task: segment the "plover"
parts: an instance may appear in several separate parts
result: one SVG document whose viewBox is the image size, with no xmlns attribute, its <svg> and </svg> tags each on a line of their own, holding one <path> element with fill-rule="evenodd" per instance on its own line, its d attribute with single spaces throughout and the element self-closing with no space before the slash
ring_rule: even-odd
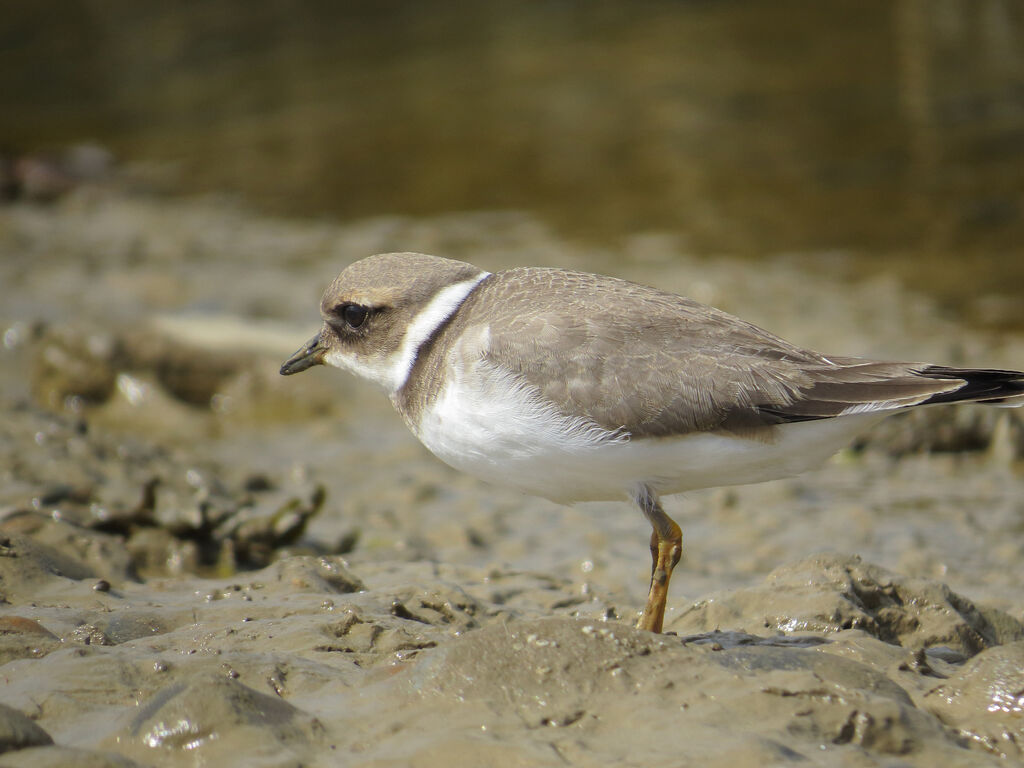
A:
<svg viewBox="0 0 1024 768">
<path fill-rule="evenodd" d="M 491 274 L 468 263 L 415 253 L 375 254 L 347 267 L 327 289 L 321 302 L 322 330 L 284 363 L 280 372 L 287 376 L 323 363 L 345 369 L 382 386 L 410 429 L 434 455 L 453 467 L 489 481 L 560 502 L 632 499 L 651 523 L 652 574 L 648 598 L 637 626 L 657 633 L 662 629 L 669 580 L 683 550 L 681 529 L 662 509 L 659 496 L 708 487 L 753 483 L 797 474 L 822 462 L 860 432 L 884 417 L 911 407 L 964 401 L 1019 405 L 1024 403 L 1024 373 L 830 356 L 795 346 L 756 326 L 694 300 L 615 278 L 554 268 L 515 268 Z"/>
</svg>

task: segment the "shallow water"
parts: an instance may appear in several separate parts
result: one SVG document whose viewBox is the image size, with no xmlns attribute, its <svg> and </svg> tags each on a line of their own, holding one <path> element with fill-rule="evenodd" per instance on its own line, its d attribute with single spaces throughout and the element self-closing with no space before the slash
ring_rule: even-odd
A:
<svg viewBox="0 0 1024 768">
<path fill-rule="evenodd" d="M 562 232 L 625 255 L 618 240 L 638 232 L 673 232 L 685 253 L 761 256 L 789 253 L 841 280 L 890 273 L 930 294 L 950 313 L 994 326 L 1024 327 L 1024 216 L 1020 204 L 1024 171 L 1024 12 L 1015 0 L 839 0 L 817 4 L 742 0 L 484 4 L 469 7 L 441 2 L 363 6 L 314 0 L 285 3 L 66 2 L 49 0 L 7 8 L 0 26 L 0 152 L 50 150 L 88 139 L 108 148 L 140 178 L 186 191 L 233 192 L 264 211 L 344 220 L 395 212 L 416 215 L 502 208 L 530 211 Z"/>
</svg>

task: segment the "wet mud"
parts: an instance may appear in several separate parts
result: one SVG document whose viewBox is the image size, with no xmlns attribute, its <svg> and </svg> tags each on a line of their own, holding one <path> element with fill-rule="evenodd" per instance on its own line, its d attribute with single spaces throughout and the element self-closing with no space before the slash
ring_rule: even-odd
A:
<svg viewBox="0 0 1024 768">
<path fill-rule="evenodd" d="M 684 558 L 674 577 L 664 636 L 634 630 L 648 578 L 647 525 L 628 504 L 555 505 L 482 485 L 441 465 L 414 441 L 379 392 L 334 370 L 281 379 L 278 364 L 316 329 L 318 293 L 342 266 L 373 251 L 420 250 L 472 261 L 490 269 L 534 262 L 608 272 L 693 295 L 824 352 L 1015 368 L 1024 364 L 1024 338 L 957 327 L 924 298 L 883 276 L 855 283 L 807 272 L 790 260 L 694 260 L 672 238 L 649 233 L 596 249 L 563 239 L 522 213 L 464 214 L 426 219 L 384 217 L 341 225 L 259 217 L 220 199 L 173 200 L 82 189 L 49 206 L 21 203 L 0 209 L 0 408 L 0 766 L 343 765 L 362 766 L 769 765 L 1004 765 L 1024 762 L 1024 603 L 1020 590 L 1024 545 L 1024 429 L 1019 411 L 978 407 L 935 409 L 885 422 L 815 473 L 763 485 L 703 491 L 668 500 L 667 510 L 684 528 Z"/>
</svg>

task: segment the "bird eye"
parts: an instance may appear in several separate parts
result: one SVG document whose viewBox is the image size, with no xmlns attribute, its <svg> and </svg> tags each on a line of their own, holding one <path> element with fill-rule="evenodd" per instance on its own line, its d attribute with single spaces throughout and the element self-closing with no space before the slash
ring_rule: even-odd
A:
<svg viewBox="0 0 1024 768">
<path fill-rule="evenodd" d="M 347 304 L 340 308 L 340 313 L 345 323 L 352 328 L 358 328 L 363 324 L 369 312 L 368 308 L 364 306 L 356 304 Z"/>
</svg>

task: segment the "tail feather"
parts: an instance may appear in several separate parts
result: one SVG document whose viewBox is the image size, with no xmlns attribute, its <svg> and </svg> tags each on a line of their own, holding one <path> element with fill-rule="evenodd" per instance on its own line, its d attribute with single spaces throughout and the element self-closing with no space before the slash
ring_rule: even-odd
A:
<svg viewBox="0 0 1024 768">
<path fill-rule="evenodd" d="M 958 368 L 934 365 L 880 362 L 832 357 L 833 367 L 814 370 L 817 378 L 812 384 L 799 390 L 797 395 L 791 402 L 757 405 L 759 414 L 773 423 L 813 420 L 857 414 L 896 411 L 922 405 L 969 402 L 1008 406 L 1024 406 L 1024 371 Z"/>
<path fill-rule="evenodd" d="M 921 404 L 933 404 L 959 402 L 977 402 L 990 404 L 1017 405 L 1024 405 L 1024 372 L 1005 370 L 983 369 L 963 369 L 944 366 L 930 365 L 917 372 L 921 376 L 943 380 L 958 379 L 966 382 L 960 387 L 952 391 L 935 394 Z"/>
</svg>

